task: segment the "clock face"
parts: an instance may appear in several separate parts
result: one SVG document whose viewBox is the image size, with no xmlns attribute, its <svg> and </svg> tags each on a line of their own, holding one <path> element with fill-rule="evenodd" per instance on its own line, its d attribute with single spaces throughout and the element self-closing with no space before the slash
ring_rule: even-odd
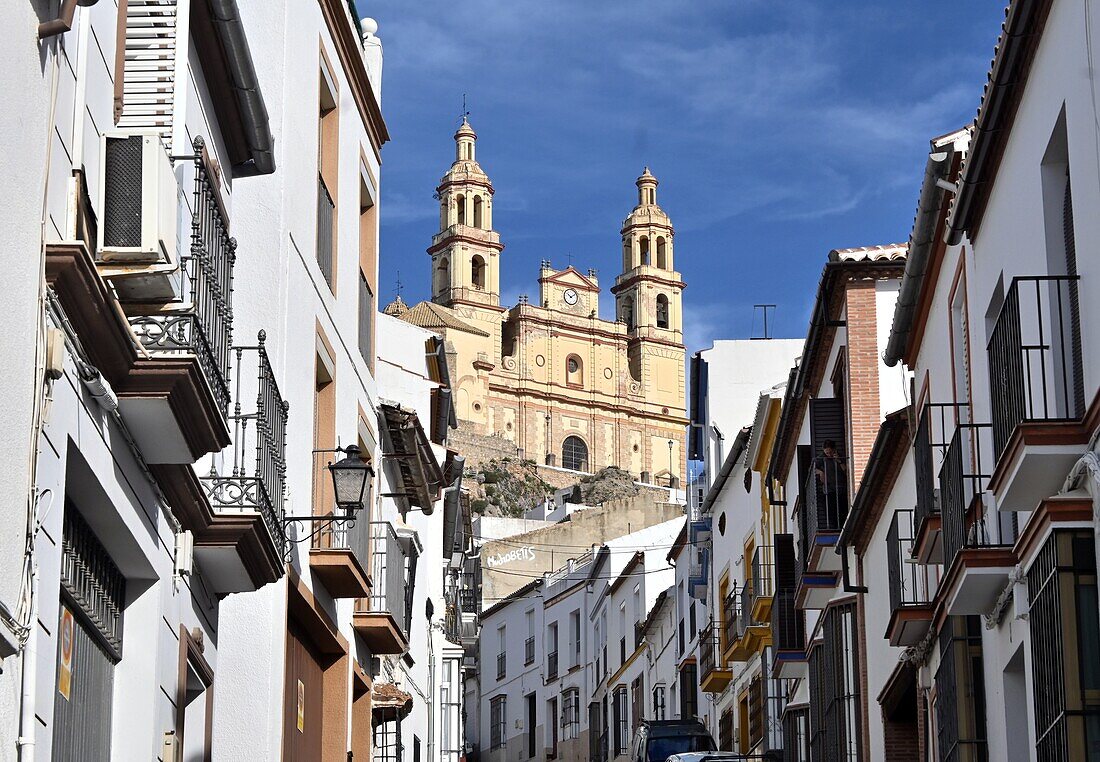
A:
<svg viewBox="0 0 1100 762">
<path fill-rule="evenodd" d="M 563 297 L 566 304 L 572 306 L 577 304 L 579 296 L 576 290 L 572 288 L 564 290 Z"/>
</svg>

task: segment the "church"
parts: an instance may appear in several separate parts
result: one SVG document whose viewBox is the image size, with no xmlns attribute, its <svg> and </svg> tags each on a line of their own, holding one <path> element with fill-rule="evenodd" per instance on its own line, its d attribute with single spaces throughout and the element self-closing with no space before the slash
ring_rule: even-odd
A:
<svg viewBox="0 0 1100 762">
<path fill-rule="evenodd" d="M 493 184 L 476 159 L 476 134 L 465 118 L 455 135 L 455 159 L 435 190 L 440 209 L 439 228 L 427 250 L 431 261 L 431 300 L 408 307 L 398 297 L 384 311 L 444 336 L 459 427 L 478 434 L 497 435 L 514 443 L 523 457 L 551 466 L 585 473 L 616 465 L 644 482 L 678 486 L 685 469 L 686 399 L 682 309 L 683 282 L 674 265 L 674 233 L 670 219 L 657 203 L 658 182 L 647 167 L 636 181 L 638 201 L 621 226 L 622 269 L 610 289 L 617 321 L 599 318 L 600 283 L 596 270 L 554 269 L 547 260 L 540 263 L 537 301 L 523 296 L 515 306 L 500 305 L 504 245 L 493 223 Z"/>
</svg>

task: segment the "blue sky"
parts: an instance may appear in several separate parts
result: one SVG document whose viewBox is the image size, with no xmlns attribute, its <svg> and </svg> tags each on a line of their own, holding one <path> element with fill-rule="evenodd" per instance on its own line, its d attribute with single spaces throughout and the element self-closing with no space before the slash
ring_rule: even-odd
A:
<svg viewBox="0 0 1100 762">
<path fill-rule="evenodd" d="M 392 300 L 398 271 L 409 303 L 428 297 L 430 257 L 424 252 L 439 223 L 433 189 L 453 158 L 452 135 L 458 124 L 464 92 L 478 138 L 478 159 L 496 186 L 494 223 L 506 245 L 502 261 L 503 298 L 510 306 L 521 293 L 536 293 L 539 260 L 597 268 L 604 284 L 601 313 L 614 315 L 608 287 L 620 266 L 620 224 L 635 202 L 634 180 L 647 163 L 661 182 L 658 199 L 675 224 L 676 264 L 688 286 L 684 296 L 686 342 L 692 352 L 716 339 L 752 336 L 754 303 L 776 303 L 772 335 L 804 336 L 820 271 L 829 249 L 907 240 L 930 139 L 972 121 L 1003 16 L 1004 0 L 463 0 L 357 0 L 362 12 L 377 19 L 385 53 L 382 106 L 393 141 L 383 148 L 380 303 Z"/>
</svg>

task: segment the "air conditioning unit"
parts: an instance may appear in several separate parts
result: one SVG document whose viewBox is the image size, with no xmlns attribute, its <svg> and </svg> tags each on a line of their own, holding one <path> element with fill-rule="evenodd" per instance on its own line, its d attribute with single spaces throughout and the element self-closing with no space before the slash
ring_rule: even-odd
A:
<svg viewBox="0 0 1100 762">
<path fill-rule="evenodd" d="M 178 210 L 178 186 L 167 151 L 159 134 L 151 130 L 110 131 L 102 137 L 101 148 L 102 180 L 99 191 L 98 258 L 101 262 L 175 266 Z"/>
</svg>

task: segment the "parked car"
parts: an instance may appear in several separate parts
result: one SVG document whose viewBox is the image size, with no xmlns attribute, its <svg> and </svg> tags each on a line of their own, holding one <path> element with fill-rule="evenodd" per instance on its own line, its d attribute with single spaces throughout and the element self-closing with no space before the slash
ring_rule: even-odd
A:
<svg viewBox="0 0 1100 762">
<path fill-rule="evenodd" d="M 668 757 L 666 762 L 746 762 L 763 759 L 762 757 L 744 755 L 732 752 L 707 752 L 688 752 L 680 754 L 674 754 Z"/>
<path fill-rule="evenodd" d="M 636 731 L 631 748 L 630 762 L 665 762 L 670 756 L 687 752 L 712 752 L 717 750 L 716 744 L 704 725 L 696 719 L 685 720 L 642 720 Z"/>
</svg>

